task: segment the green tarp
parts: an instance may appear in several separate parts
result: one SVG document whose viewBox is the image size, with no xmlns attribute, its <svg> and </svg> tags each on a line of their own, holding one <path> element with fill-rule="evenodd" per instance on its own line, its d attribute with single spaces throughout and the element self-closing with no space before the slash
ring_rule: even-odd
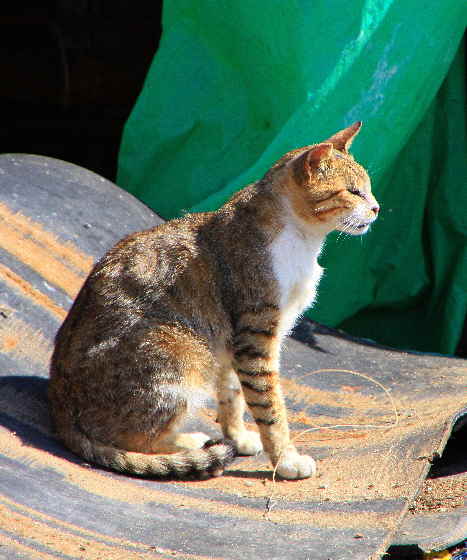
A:
<svg viewBox="0 0 467 560">
<path fill-rule="evenodd" d="M 436 2 L 375 0 L 332 0 L 326 3 L 308 0 L 204 0 L 182 0 L 164 3 L 162 39 L 142 91 L 125 128 L 120 152 L 118 182 L 167 219 L 187 212 L 216 209 L 237 189 L 261 177 L 267 168 L 286 151 L 321 140 L 359 119 L 365 124 L 353 147 L 354 156 L 370 170 L 374 191 L 382 206 L 381 216 L 366 238 L 330 237 L 321 261 L 327 269 L 317 303 L 309 315 L 320 322 L 397 347 L 447 353 L 453 352 L 460 337 L 467 309 L 467 176 L 464 69 L 466 52 L 461 41 L 467 19 L 466 0 L 445 0 Z"/>
</svg>

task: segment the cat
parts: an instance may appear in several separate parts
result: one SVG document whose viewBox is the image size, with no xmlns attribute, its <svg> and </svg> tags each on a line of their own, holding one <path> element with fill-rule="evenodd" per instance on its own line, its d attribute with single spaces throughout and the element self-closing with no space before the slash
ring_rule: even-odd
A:
<svg viewBox="0 0 467 560">
<path fill-rule="evenodd" d="M 49 400 L 57 435 L 69 449 L 89 461 L 114 470 L 141 476 L 190 479 L 219 476 L 236 455 L 257 455 L 264 447 L 279 478 L 300 479 L 313 475 L 316 468 L 313 457 L 299 454 L 291 441 L 279 376 L 280 343 L 299 315 L 313 302 L 322 271 L 317 261 L 326 235 L 336 229 L 356 236 L 365 233 L 378 215 L 379 206 L 371 192 L 370 180 L 365 170 L 347 152 L 362 123 L 357 122 L 323 142 L 286 153 L 260 180 L 239 191 L 217 211 L 188 215 L 131 235 L 117 243 L 93 268 L 57 335 L 50 371 Z M 218 420 L 225 439 L 213 440 L 203 433 L 184 433 L 179 430 L 186 415 L 201 403 L 207 390 L 215 391 L 218 398 Z M 258 432 L 246 429 L 244 422 L 245 403 L 257 424 Z"/>
</svg>

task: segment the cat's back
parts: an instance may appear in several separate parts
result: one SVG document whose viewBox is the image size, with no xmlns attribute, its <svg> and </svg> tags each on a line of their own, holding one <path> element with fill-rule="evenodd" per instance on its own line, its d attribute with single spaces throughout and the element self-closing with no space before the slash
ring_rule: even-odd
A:
<svg viewBox="0 0 467 560">
<path fill-rule="evenodd" d="M 171 321 L 176 316 L 184 315 L 187 320 L 199 309 L 208 309 L 216 299 L 215 259 L 212 253 L 204 247 L 205 243 L 200 242 L 200 230 L 209 218 L 208 214 L 197 214 L 170 221 L 150 229 L 134 233 L 119 241 L 94 267 L 83 286 L 57 336 L 56 348 L 66 349 L 77 344 L 82 348 L 96 345 L 95 339 L 103 340 L 117 336 L 123 337 L 146 324 Z"/>
<path fill-rule="evenodd" d="M 277 294 L 268 248 L 272 231 L 278 228 L 267 196 L 252 187 L 246 187 L 218 211 L 188 215 L 130 235 L 118 242 L 95 266 L 82 288 L 57 336 L 56 353 L 65 356 L 71 349 L 76 356 L 84 354 L 90 348 L 101 348 L 100 341 L 128 340 L 139 331 L 163 324 L 182 324 L 205 338 L 209 345 L 216 339 L 228 339 L 231 333 L 232 323 L 243 307 L 250 308 L 260 301 L 276 302 Z"/>
<path fill-rule="evenodd" d="M 206 215 L 189 215 L 184 218 L 172 220 L 150 229 L 134 233 L 121 240 L 106 254 L 96 266 L 89 278 L 96 280 L 107 276 L 112 282 L 120 280 L 124 282 L 130 278 L 142 284 L 154 285 L 158 279 L 163 282 L 175 277 L 188 267 L 191 262 L 202 257 L 198 240 L 198 230 L 206 220 Z"/>
<path fill-rule="evenodd" d="M 188 289 L 191 281 L 201 284 L 214 273 L 212 256 L 200 240 L 200 230 L 209 219 L 208 214 L 196 214 L 169 221 L 150 229 L 134 233 L 119 241 L 95 266 L 83 287 L 84 295 L 77 298 L 74 306 L 80 306 L 80 300 L 93 299 L 93 305 L 107 307 L 110 312 L 112 307 L 141 308 L 173 298 L 176 292 L 182 290 L 184 285 Z"/>
</svg>

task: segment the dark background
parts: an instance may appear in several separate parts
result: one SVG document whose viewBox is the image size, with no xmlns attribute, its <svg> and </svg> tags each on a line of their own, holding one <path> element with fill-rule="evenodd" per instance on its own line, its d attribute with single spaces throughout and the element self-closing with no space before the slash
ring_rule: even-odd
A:
<svg viewBox="0 0 467 560">
<path fill-rule="evenodd" d="M 0 18 L 0 152 L 47 155 L 75 163 L 98 173 L 111 180 L 115 180 L 117 157 L 122 128 L 142 87 L 147 70 L 157 48 L 161 31 L 161 0 L 146 2 L 122 0 L 18 0 L 3 3 Z"/>
</svg>

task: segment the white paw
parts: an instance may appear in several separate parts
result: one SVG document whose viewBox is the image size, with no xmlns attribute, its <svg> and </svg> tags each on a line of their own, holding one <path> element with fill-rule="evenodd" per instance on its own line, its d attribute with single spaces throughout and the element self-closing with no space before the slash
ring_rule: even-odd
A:
<svg viewBox="0 0 467 560">
<path fill-rule="evenodd" d="M 207 434 L 200 432 L 195 432 L 191 433 L 183 434 L 182 445 L 190 449 L 201 449 L 208 440 L 212 439 Z"/>
<path fill-rule="evenodd" d="M 280 459 L 277 466 L 276 473 L 279 477 L 290 480 L 307 478 L 313 476 L 316 472 L 316 464 L 313 458 L 307 455 L 300 455 L 295 451 L 287 454 Z"/>
<path fill-rule="evenodd" d="M 237 454 L 245 456 L 252 456 L 257 454 L 261 452 L 263 448 L 260 437 L 259 433 L 254 431 L 246 430 L 234 438 L 232 438 L 236 445 L 237 449 Z"/>
</svg>

